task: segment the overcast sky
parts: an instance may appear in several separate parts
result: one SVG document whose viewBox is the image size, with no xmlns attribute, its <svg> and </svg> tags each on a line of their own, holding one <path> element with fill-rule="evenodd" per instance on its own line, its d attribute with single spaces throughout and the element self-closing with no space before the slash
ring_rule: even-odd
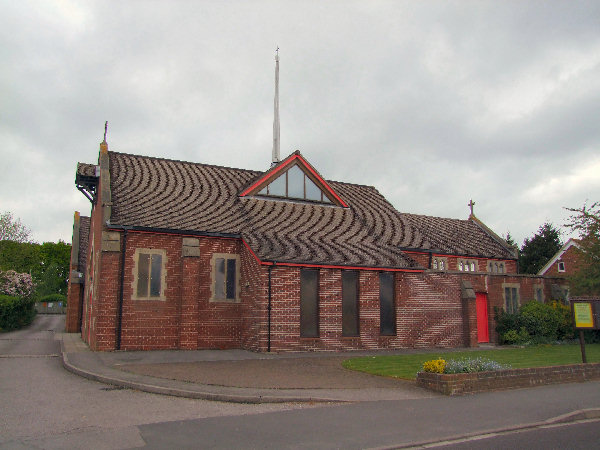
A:
<svg viewBox="0 0 600 450">
<path fill-rule="evenodd" d="M 265 171 L 271 161 L 275 47 L 280 47 L 281 157 L 299 149 L 326 179 L 373 185 L 401 212 L 467 219 L 469 198 L 475 200 L 475 214 L 500 235 L 510 232 L 519 245 L 547 220 L 560 227 L 569 215 L 564 209 L 600 200 L 600 2 L 560 1 L 239 1 L 0 1 L 0 211 L 10 211 L 32 229 L 35 241 L 71 241 L 73 211 L 89 215 L 90 203 L 74 186 L 76 161 L 96 163 L 106 119 L 109 123 L 107 140 L 110 150 Z"/>
</svg>

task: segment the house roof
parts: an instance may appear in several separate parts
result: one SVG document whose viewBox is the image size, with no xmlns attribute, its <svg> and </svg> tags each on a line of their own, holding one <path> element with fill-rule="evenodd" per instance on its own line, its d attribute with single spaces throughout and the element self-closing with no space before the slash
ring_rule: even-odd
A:
<svg viewBox="0 0 600 450">
<path fill-rule="evenodd" d="M 97 166 L 93 164 L 84 163 L 78 162 L 77 164 L 77 168 L 76 175 L 81 176 L 92 177 L 96 177 L 96 170 Z"/>
<path fill-rule="evenodd" d="M 548 270 L 559 260 L 561 259 L 563 255 L 567 250 L 573 246 L 577 248 L 581 249 L 580 240 L 572 238 L 570 238 L 557 252 L 543 267 L 539 270 L 538 275 L 545 275 Z"/>
<path fill-rule="evenodd" d="M 510 251 L 473 222 L 399 213 L 374 187 L 324 180 L 347 207 L 303 201 L 272 199 L 252 195 L 252 187 L 270 171 L 263 172 L 119 153 L 110 151 L 109 158 L 112 203 L 110 225 L 172 230 L 194 233 L 216 233 L 241 237 L 259 259 L 266 262 L 407 269 L 420 268 L 403 250 L 414 249 L 452 254 L 512 259 Z"/>
<path fill-rule="evenodd" d="M 516 259 L 512 249 L 477 219 L 473 218 L 462 220 L 404 213 L 400 213 L 401 219 L 407 223 L 408 227 L 416 231 L 411 235 L 406 234 L 406 239 L 399 245 L 404 249 L 418 249 L 429 250 L 435 253 L 464 256 L 480 257 L 504 259 Z"/>
</svg>

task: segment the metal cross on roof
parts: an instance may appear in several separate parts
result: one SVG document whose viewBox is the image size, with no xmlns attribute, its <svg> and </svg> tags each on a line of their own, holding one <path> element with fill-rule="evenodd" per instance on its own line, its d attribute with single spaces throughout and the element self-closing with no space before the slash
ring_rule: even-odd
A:
<svg viewBox="0 0 600 450">
<path fill-rule="evenodd" d="M 468 204 L 469 208 L 470 206 L 470 214 L 473 215 L 474 215 L 474 206 L 476 203 L 471 199 L 469 203 Z"/>
</svg>

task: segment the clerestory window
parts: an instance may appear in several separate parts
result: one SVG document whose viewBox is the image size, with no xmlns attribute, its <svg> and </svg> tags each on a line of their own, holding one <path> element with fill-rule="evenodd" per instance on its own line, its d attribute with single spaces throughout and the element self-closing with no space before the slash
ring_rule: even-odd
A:
<svg viewBox="0 0 600 450">
<path fill-rule="evenodd" d="M 292 167 L 275 179 L 261 190 L 258 195 L 281 197 L 319 202 L 328 203 L 332 203 L 325 193 L 323 192 L 299 166 L 293 165 Z"/>
</svg>

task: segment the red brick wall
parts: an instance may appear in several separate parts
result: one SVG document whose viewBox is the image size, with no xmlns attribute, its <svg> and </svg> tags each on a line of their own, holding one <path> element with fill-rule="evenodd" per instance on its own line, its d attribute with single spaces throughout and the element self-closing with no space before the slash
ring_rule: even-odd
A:
<svg viewBox="0 0 600 450">
<path fill-rule="evenodd" d="M 299 325 L 300 307 L 300 268 L 278 266 L 273 269 L 273 312 L 272 351 L 374 349 L 383 348 L 426 347 L 451 347 L 464 345 L 463 332 L 462 307 L 459 280 L 457 276 L 448 274 L 426 274 L 396 273 L 396 314 L 397 332 L 395 336 L 380 336 L 379 275 L 377 271 L 359 271 L 359 314 L 360 320 L 359 337 L 342 337 L 341 269 L 321 269 L 319 276 L 319 338 L 301 338 Z"/>
<path fill-rule="evenodd" d="M 567 249 L 559 259 L 549 268 L 545 274 L 546 276 L 555 277 L 566 277 L 572 275 L 578 271 L 584 262 L 582 253 L 580 249 L 573 245 Z M 558 272 L 558 266 L 559 262 L 563 262 L 565 266 L 565 272 Z"/>
<path fill-rule="evenodd" d="M 448 265 L 445 269 L 447 271 L 458 271 L 458 259 L 478 260 L 478 272 L 487 272 L 487 264 L 490 259 L 486 258 L 467 257 L 459 256 L 433 254 L 432 257 L 437 257 L 446 258 Z M 406 252 L 407 255 L 421 266 L 425 268 L 430 268 L 430 253 L 410 252 Z M 505 273 L 517 273 L 517 262 L 514 260 L 499 260 L 493 259 L 493 261 L 505 262 Z"/>
<path fill-rule="evenodd" d="M 80 331 L 79 317 L 80 317 L 82 305 L 81 303 L 82 297 L 82 284 L 69 282 L 67 297 L 67 309 L 65 329 L 69 333 L 75 333 Z"/>
<path fill-rule="evenodd" d="M 151 233 L 128 232 L 125 262 L 121 346 L 124 350 L 220 348 L 244 348 L 257 351 L 268 351 L 268 266 L 261 265 L 239 239 L 199 238 L 200 256 L 182 256 L 182 236 Z M 519 283 L 521 303 L 534 298 L 534 286 L 543 286 L 546 300 L 550 299 L 551 284 L 557 280 L 526 276 L 436 272 L 432 273 L 395 273 L 397 334 L 393 336 L 379 336 L 379 273 L 375 271 L 359 271 L 359 337 L 342 337 L 342 285 L 340 269 L 319 269 L 319 338 L 300 338 L 300 268 L 276 265 L 271 267 L 272 274 L 271 351 L 336 350 L 418 347 L 453 347 L 477 344 L 477 321 L 474 300 L 462 301 L 461 280 L 470 280 L 475 291 L 488 293 L 490 340 L 495 341 L 494 307 L 502 308 L 504 283 Z M 121 264 L 119 252 L 100 252 L 101 240 L 99 214 L 93 212 L 92 220 L 91 244 L 87 276 L 90 282 L 86 287 L 82 335 L 93 350 L 111 350 L 116 348 L 116 328 Z M 166 255 L 166 300 L 132 300 L 136 248 L 165 249 Z M 211 259 L 214 253 L 240 254 L 240 303 L 210 302 L 212 277 Z"/>
</svg>

